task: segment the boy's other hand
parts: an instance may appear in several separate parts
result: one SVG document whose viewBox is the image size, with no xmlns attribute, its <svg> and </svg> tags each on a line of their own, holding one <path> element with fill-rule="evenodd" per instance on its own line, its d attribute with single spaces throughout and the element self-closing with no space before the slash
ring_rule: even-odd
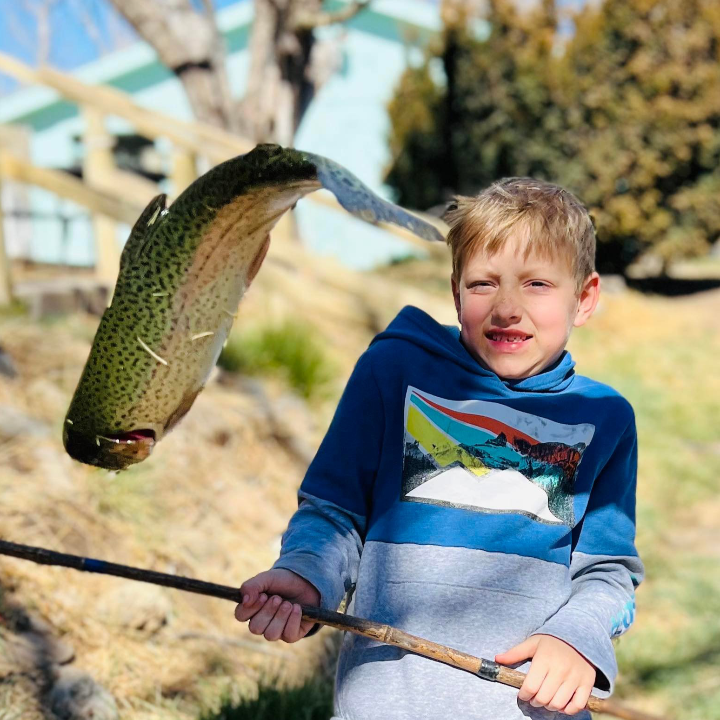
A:
<svg viewBox="0 0 720 720">
<path fill-rule="evenodd" d="M 240 590 L 244 601 L 235 610 L 235 618 L 242 622 L 249 620 L 249 629 L 253 634 L 262 635 L 268 640 L 274 641 L 280 639 L 288 643 L 296 642 L 307 634 L 313 627 L 313 621 L 301 621 L 301 604 L 316 606 L 320 604 L 320 595 L 317 589 L 310 583 L 291 571 L 283 569 L 274 569 L 261 573 L 243 583 Z"/>
<path fill-rule="evenodd" d="M 585 708 L 596 679 L 596 668 L 571 646 L 563 641 L 552 636 L 537 634 L 503 653 L 495 656 L 495 661 L 504 665 L 509 665 L 533 658 L 530 668 L 517 697 L 535 707 L 544 707 L 549 710 L 572 715 Z"/>
</svg>

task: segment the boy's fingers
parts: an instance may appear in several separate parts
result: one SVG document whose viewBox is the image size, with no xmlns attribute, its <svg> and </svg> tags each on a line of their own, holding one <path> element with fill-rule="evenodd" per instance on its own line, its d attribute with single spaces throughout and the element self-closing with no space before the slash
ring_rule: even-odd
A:
<svg viewBox="0 0 720 720">
<path fill-rule="evenodd" d="M 531 636 L 530 638 L 502 653 L 495 656 L 495 661 L 501 664 L 510 665 L 533 657 L 537 648 L 539 640 L 538 636 Z"/>
<path fill-rule="evenodd" d="M 541 688 L 548 672 L 548 667 L 533 661 L 517 696 L 519 699 L 527 702 L 533 699 Z"/>
<path fill-rule="evenodd" d="M 243 604 L 253 604 L 257 601 L 261 593 L 267 589 L 265 579 L 266 573 L 260 573 L 260 574 L 244 582 L 240 587 L 240 592 L 243 598 Z"/>
<path fill-rule="evenodd" d="M 292 604 L 287 601 L 283 601 L 277 608 L 274 616 L 269 623 L 264 633 L 265 639 L 269 641 L 276 641 L 281 637 L 285 629 L 286 623 L 292 611 Z"/>
<path fill-rule="evenodd" d="M 561 677 L 550 672 L 548 672 L 539 690 L 534 697 L 530 700 L 530 704 L 534 707 L 546 707 L 551 703 L 561 684 Z"/>
<path fill-rule="evenodd" d="M 302 637 L 301 631 L 302 617 L 300 606 L 298 604 L 294 604 L 289 617 L 287 621 L 281 638 L 286 642 L 291 643 L 295 642 Z"/>
<path fill-rule="evenodd" d="M 235 616 L 238 621 L 245 622 L 255 615 L 260 608 L 265 604 L 258 598 L 256 602 L 249 604 L 244 603 L 237 606 L 235 612 Z"/>
<path fill-rule="evenodd" d="M 577 682 L 564 681 L 557 690 L 547 706 L 548 709 L 556 712 L 564 709 L 568 704 L 577 689 Z"/>
<path fill-rule="evenodd" d="M 580 686 L 576 691 L 573 697 L 564 710 L 565 714 L 572 715 L 583 710 L 586 706 L 592 691 L 592 687 L 586 686 Z"/>
<path fill-rule="evenodd" d="M 252 617 L 261 609 L 267 600 L 267 595 L 261 593 L 257 598 L 255 602 L 248 604 L 244 602 L 236 607 L 235 614 L 236 619 L 242 622 L 249 620 Z"/>
<path fill-rule="evenodd" d="M 249 621 L 248 628 L 253 634 L 262 635 L 265 631 L 267 626 L 274 616 L 278 606 L 279 606 L 279 602 L 273 602 L 273 598 L 269 598 L 263 605 L 253 616 Z"/>
</svg>

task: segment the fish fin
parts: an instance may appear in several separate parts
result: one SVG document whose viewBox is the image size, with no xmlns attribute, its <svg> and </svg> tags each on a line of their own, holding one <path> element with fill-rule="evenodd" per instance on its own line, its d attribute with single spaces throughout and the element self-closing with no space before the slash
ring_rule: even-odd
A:
<svg viewBox="0 0 720 720">
<path fill-rule="evenodd" d="M 263 244 L 253 259 L 247 271 L 246 288 L 249 287 L 260 268 L 269 248 L 270 240 L 270 235 L 268 234 Z"/>
<path fill-rule="evenodd" d="M 144 251 L 150 238 L 153 229 L 162 213 L 166 208 L 167 194 L 159 194 L 152 199 L 140 215 L 133 227 L 123 250 L 121 257 L 120 265 L 121 269 L 131 260 L 140 257 Z"/>
<path fill-rule="evenodd" d="M 430 241 L 444 241 L 443 235 L 433 225 L 415 216 L 398 206 L 379 197 L 358 178 L 340 164 L 321 156 L 303 152 L 302 154 L 316 166 L 318 179 L 326 189 L 333 193 L 343 208 L 355 216 L 372 224 L 387 222 L 406 228 L 423 239 Z"/>
</svg>

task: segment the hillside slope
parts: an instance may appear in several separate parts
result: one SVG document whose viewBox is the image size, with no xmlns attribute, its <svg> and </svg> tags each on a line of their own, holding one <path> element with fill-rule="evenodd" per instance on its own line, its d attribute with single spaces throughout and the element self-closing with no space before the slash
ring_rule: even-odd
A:
<svg viewBox="0 0 720 720">
<path fill-rule="evenodd" d="M 0 532 L 3 538 L 232 585 L 273 563 L 309 455 L 322 437 L 352 366 L 371 338 L 407 303 L 418 305 L 446 324 L 456 320 L 441 252 L 435 261 L 403 263 L 372 273 L 354 273 L 325 258 L 308 257 L 299 245 L 273 242 L 270 255 L 240 308 L 237 329 L 289 320 L 311 328 L 337 369 L 330 393 L 306 404 L 277 377 L 235 382 L 216 374 L 182 423 L 158 445 L 149 461 L 117 475 L 75 464 L 64 454 L 60 440 L 61 423 L 90 346 L 98 318 L 76 315 L 36 324 L 17 316 L 0 317 L 0 342 L 20 371 L 15 379 L 0 375 Z M 636 408 L 640 440 L 638 546 L 648 569 L 648 581 L 639 589 L 637 626 L 617 643 L 621 669 L 618 695 L 647 710 L 675 712 L 687 720 L 719 720 L 720 562 L 717 539 L 720 528 L 720 440 L 716 430 L 720 380 L 717 370 L 720 342 L 720 293 L 712 292 L 674 301 L 621 291 L 605 295 L 593 321 L 573 337 L 571 347 L 580 371 L 615 385 Z M 85 672 L 112 694 L 122 717 L 141 720 L 197 717 L 199 710 L 214 705 L 223 691 L 235 696 L 252 691 L 258 678 L 271 671 L 297 680 L 319 664 L 333 633 L 327 631 L 294 646 L 264 643 L 234 621 L 232 603 L 0 557 L 0 709 L 10 708 L 25 720 L 41 720 L 43 685 L 50 680 L 43 656 Z M 30 641 L 46 637 L 40 650 Z"/>
</svg>

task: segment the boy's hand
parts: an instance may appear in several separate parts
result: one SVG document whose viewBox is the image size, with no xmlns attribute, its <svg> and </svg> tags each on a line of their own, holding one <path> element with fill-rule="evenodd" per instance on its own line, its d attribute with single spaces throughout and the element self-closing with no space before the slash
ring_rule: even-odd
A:
<svg viewBox="0 0 720 720">
<path fill-rule="evenodd" d="M 281 639 L 289 643 L 296 642 L 307 634 L 314 625 L 313 621 L 302 621 L 300 604 L 315 606 L 320 604 L 320 594 L 314 586 L 295 573 L 284 569 L 274 569 L 261 573 L 243 583 L 240 589 L 244 601 L 235 610 L 235 618 L 242 622 L 250 620 L 248 627 L 253 634 L 260 635 L 271 641 Z"/>
<path fill-rule="evenodd" d="M 533 658 L 532 663 L 518 695 L 519 700 L 528 701 L 533 707 L 544 707 L 552 711 L 559 711 L 571 716 L 585 708 L 596 679 L 596 668 L 568 644 L 552 636 L 539 634 L 532 636 L 504 653 L 495 656 L 495 661 L 504 665 L 509 665 Z"/>
</svg>

